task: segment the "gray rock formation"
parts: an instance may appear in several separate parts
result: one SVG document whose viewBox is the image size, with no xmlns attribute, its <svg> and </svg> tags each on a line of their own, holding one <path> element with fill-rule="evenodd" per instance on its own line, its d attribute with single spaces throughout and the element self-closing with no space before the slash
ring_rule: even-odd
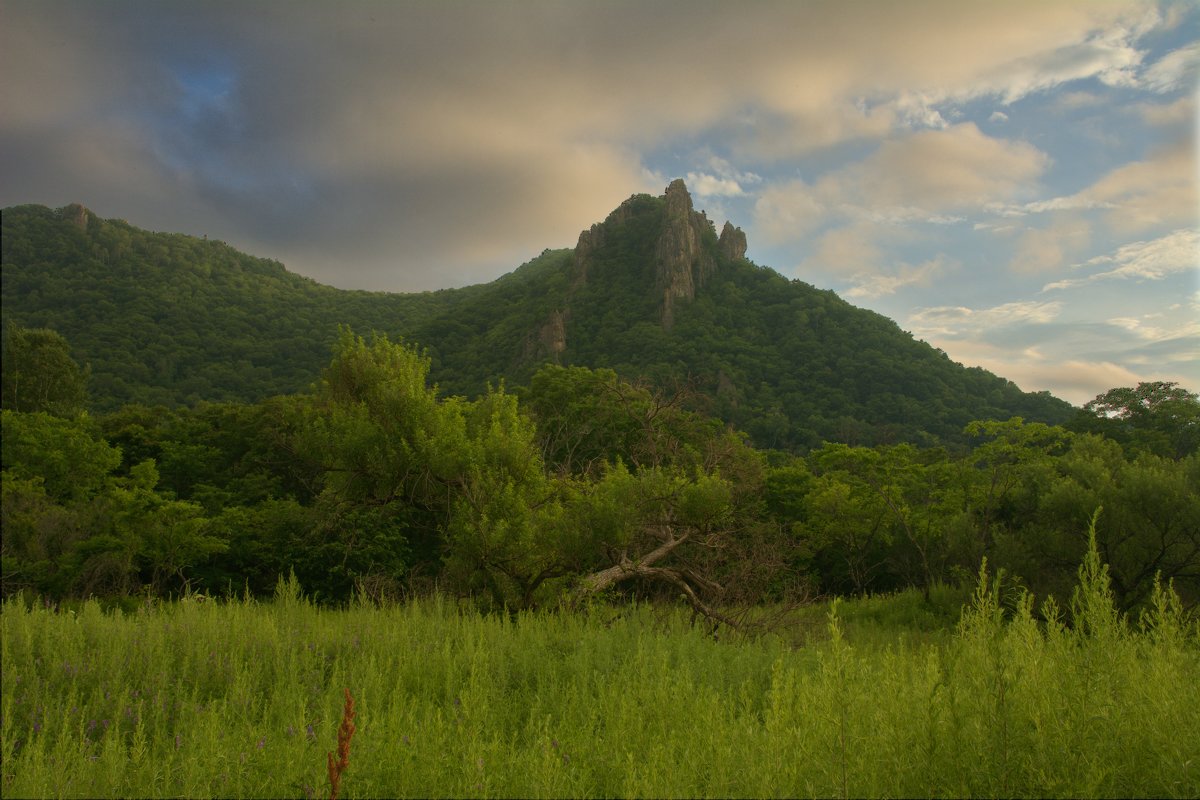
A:
<svg viewBox="0 0 1200 800">
<path fill-rule="evenodd" d="M 702 286 L 715 269 L 715 263 L 711 255 L 702 248 L 703 232 L 710 224 L 704 215 L 694 211 L 691 198 L 683 181 L 678 178 L 667 187 L 665 195 L 666 206 L 662 230 L 655 248 L 656 270 L 656 284 L 663 296 L 662 325 L 669 330 L 673 324 L 673 313 L 676 300 L 693 300 L 697 286 Z"/>
<path fill-rule="evenodd" d="M 747 248 L 747 238 L 744 232 L 739 228 L 726 221 L 719 238 L 718 243 L 720 252 L 731 260 L 744 259 Z"/>
</svg>

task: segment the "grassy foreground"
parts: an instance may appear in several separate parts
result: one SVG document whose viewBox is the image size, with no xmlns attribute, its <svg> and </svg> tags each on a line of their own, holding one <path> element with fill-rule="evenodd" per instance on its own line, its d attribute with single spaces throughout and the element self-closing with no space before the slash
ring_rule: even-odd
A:
<svg viewBox="0 0 1200 800">
<path fill-rule="evenodd" d="M 1103 570 L 1093 555 L 1081 570 L 1081 586 L 1066 628 L 1050 608 L 1050 622 L 1037 622 L 1027 599 L 1003 609 L 998 588 L 984 578 L 956 631 L 931 642 L 861 643 L 847 638 L 835 604 L 824 635 L 797 648 L 776 637 L 726 643 L 644 606 L 619 615 L 613 608 L 486 618 L 435 600 L 388 608 L 320 609 L 300 598 L 295 584 L 282 586 L 274 602 L 175 603 L 128 615 L 104 612 L 92 601 L 73 614 L 4 603 L 0 795 L 9 796 L 327 797 L 326 754 L 336 748 L 345 686 L 355 696 L 357 727 L 339 796 L 654 796 L 1200 796 L 1200 628 L 1184 621 L 1172 593 L 1159 592 L 1153 612 L 1134 626 L 1113 613 Z"/>
</svg>

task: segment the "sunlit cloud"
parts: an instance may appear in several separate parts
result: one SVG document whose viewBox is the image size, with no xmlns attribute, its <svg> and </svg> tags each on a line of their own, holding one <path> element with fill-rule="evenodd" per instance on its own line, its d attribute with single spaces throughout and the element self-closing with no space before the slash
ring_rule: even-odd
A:
<svg viewBox="0 0 1200 800">
<path fill-rule="evenodd" d="M 854 285 L 844 293 L 848 298 L 874 298 L 893 294 L 902 288 L 914 286 L 928 286 L 935 277 L 957 266 L 942 254 L 935 258 L 916 266 L 902 265 L 892 274 L 862 273 L 852 276 L 851 281 Z"/>
<path fill-rule="evenodd" d="M 1107 280 L 1160 280 L 1168 275 L 1191 270 L 1200 271 L 1200 232 L 1195 229 L 1180 229 L 1160 238 L 1149 241 L 1138 241 L 1121 246 L 1114 253 L 1094 257 L 1078 267 L 1111 265 L 1115 267 L 1080 278 L 1066 279 L 1046 284 L 1041 291 L 1060 290 L 1084 285 L 1091 282 Z"/>
<path fill-rule="evenodd" d="M 1010 266 L 1013 271 L 1026 274 L 1038 274 L 1057 269 L 1067 263 L 1068 259 L 1083 251 L 1091 240 L 1091 226 L 1082 218 L 1071 216 L 1056 219 L 1046 227 L 1027 230 L 1018 241 Z"/>
<path fill-rule="evenodd" d="M 1166 93 L 1181 87 L 1195 84 L 1200 68 L 1200 43 L 1192 43 L 1168 53 L 1143 71 L 1142 82 L 1151 90 L 1160 93 Z"/>
<path fill-rule="evenodd" d="M 1043 324 L 1055 321 L 1064 307 L 1062 302 L 1017 301 L 983 309 L 973 309 L 961 306 L 945 306 L 920 309 L 910 315 L 909 322 L 914 332 L 924 335 L 951 336 L 965 335 L 1016 324 Z"/>
</svg>

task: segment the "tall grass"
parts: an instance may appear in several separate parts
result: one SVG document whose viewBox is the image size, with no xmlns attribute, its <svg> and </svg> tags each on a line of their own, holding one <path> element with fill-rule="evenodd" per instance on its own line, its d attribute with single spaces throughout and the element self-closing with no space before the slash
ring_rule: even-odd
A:
<svg viewBox="0 0 1200 800">
<path fill-rule="evenodd" d="M 93 602 L 70 614 L 8 601 L 0 616 L 3 653 L 0 791 L 5 797 L 324 796 L 328 791 L 327 754 L 338 746 L 346 686 L 355 700 L 353 753 L 339 777 L 341 798 L 380 796 L 833 796 L 1197 796 L 1200 792 L 1200 633 L 1163 586 L 1150 613 L 1135 624 L 1114 613 L 1104 570 L 1096 558 L 1082 567 L 1079 591 L 1067 615 L 1050 606 L 1036 612 L 1028 597 L 1005 598 L 1002 583 L 984 572 L 956 630 L 932 640 L 858 641 L 846 635 L 844 620 L 869 615 L 870 604 L 840 603 L 829 609 L 822 636 L 799 648 L 779 637 L 723 642 L 689 626 L 686 613 L 664 616 L 651 608 L 482 616 L 437 599 L 386 608 L 321 609 L 303 600 L 295 583 L 281 585 L 274 602 L 176 603 L 128 614 L 105 613 Z"/>
</svg>

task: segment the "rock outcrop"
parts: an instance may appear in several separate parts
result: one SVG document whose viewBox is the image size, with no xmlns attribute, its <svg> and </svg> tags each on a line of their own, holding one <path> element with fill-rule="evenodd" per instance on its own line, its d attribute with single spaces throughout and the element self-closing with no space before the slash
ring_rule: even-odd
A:
<svg viewBox="0 0 1200 800">
<path fill-rule="evenodd" d="M 655 248 L 656 270 L 656 285 L 663 295 L 662 324 L 668 330 L 673 324 L 675 300 L 690 300 L 694 298 L 696 288 L 705 282 L 715 269 L 715 263 L 711 255 L 702 246 L 704 231 L 711 226 L 706 217 L 693 209 L 692 200 L 682 179 L 676 179 L 667 188 L 665 195 L 666 206 L 662 230 Z"/>
<path fill-rule="evenodd" d="M 743 231 L 727 221 L 718 239 L 714 227 L 703 211 L 696 211 L 684 180 L 676 179 L 668 185 L 662 199 L 661 227 L 653 244 L 652 264 L 655 294 L 660 298 L 661 324 L 666 330 L 672 327 L 677 304 L 693 300 L 697 292 L 716 271 L 718 253 L 730 260 L 744 259 L 748 241 Z M 638 215 L 647 213 L 647 204 L 655 208 L 646 195 L 635 195 L 624 202 L 608 215 L 604 222 L 595 224 L 581 232 L 574 252 L 572 281 L 567 296 L 568 303 L 572 294 L 587 283 L 597 252 L 610 243 L 618 229 Z"/>
<path fill-rule="evenodd" d="M 739 228 L 726 221 L 719 238 L 718 245 L 720 252 L 730 260 L 739 260 L 745 258 L 747 247 L 747 238 L 744 232 Z"/>
</svg>

